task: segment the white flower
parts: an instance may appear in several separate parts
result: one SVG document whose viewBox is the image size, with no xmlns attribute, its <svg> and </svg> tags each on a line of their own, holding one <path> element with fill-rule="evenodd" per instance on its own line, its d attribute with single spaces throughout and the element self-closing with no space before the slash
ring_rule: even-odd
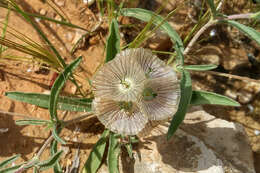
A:
<svg viewBox="0 0 260 173">
<path fill-rule="evenodd" d="M 150 51 L 142 48 L 135 49 L 127 49 L 116 55 L 114 59 L 104 65 L 96 74 L 93 79 L 94 94 L 95 98 L 93 102 L 93 109 L 97 115 L 98 118 L 105 127 L 114 132 L 126 135 L 135 135 L 142 131 L 149 123 L 147 122 L 166 120 L 174 115 L 177 111 L 180 98 L 180 87 L 178 78 L 172 67 L 168 66 Z"/>
<path fill-rule="evenodd" d="M 140 95 L 144 87 L 145 81 L 145 75 L 141 67 L 138 63 L 134 58 L 133 52 L 123 51 L 119 54 L 117 54 L 115 58 L 111 61 L 107 63 L 98 71 L 94 77 L 93 81 L 94 93 L 95 97 L 100 97 L 118 101 L 136 101 Z"/>
<path fill-rule="evenodd" d="M 93 110 L 96 112 L 97 116 L 101 123 L 105 125 L 105 127 L 114 132 L 117 133 L 125 135 L 135 135 L 139 133 L 145 126 L 148 121 L 148 117 L 144 114 L 142 113 L 140 109 L 135 103 L 131 102 L 117 102 L 112 100 L 97 98 L 95 98 L 93 102 Z"/>
<path fill-rule="evenodd" d="M 148 116 L 149 120 L 164 120 L 168 118 L 173 116 L 176 112 L 177 111 L 180 98 L 180 89 L 179 84 L 177 78 L 171 77 L 173 78 L 159 78 L 151 80 L 147 83 L 143 92 L 141 102 L 141 108 L 144 112 Z"/>
</svg>

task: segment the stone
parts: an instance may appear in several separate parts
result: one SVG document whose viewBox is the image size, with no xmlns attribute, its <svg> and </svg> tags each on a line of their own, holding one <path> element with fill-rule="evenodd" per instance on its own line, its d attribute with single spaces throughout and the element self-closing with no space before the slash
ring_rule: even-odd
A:
<svg viewBox="0 0 260 173">
<path fill-rule="evenodd" d="M 65 0 L 54 0 L 54 1 L 58 6 L 63 7 L 65 6 Z"/>
<path fill-rule="evenodd" d="M 205 144 L 215 152 L 217 156 L 221 159 L 224 164 L 225 169 L 231 169 L 235 172 L 244 173 L 255 173 L 254 167 L 253 154 L 244 128 L 240 123 L 229 122 L 225 120 L 219 119 L 201 109 L 201 107 L 196 107 L 192 112 L 187 114 L 184 123 L 184 127 L 186 132 L 197 137 L 202 140 Z"/>
<path fill-rule="evenodd" d="M 171 139 L 167 141 L 166 136 L 169 124 L 169 123 L 159 125 L 152 130 L 148 136 L 141 138 L 136 150 L 133 151 L 134 155 L 134 160 L 127 159 L 127 154 L 121 153 L 119 161 L 119 169 L 121 173 L 225 173 L 255 173 L 253 162 L 253 155 L 244 130 L 242 125 L 217 118 L 207 113 L 200 107 L 194 107 L 186 116 L 184 122 Z M 101 173 L 108 173 L 108 168 L 104 163 L 98 172 Z"/>
<path fill-rule="evenodd" d="M 42 10 L 41 8 L 39 12 L 41 16 L 42 14 L 43 16 L 46 15 L 47 11 L 46 10 L 42 8 Z"/>
<path fill-rule="evenodd" d="M 83 0 L 83 3 L 89 5 L 87 6 L 92 6 L 90 5 L 94 4 L 95 0 Z"/>
<path fill-rule="evenodd" d="M 253 97 L 253 94 L 250 92 L 243 90 L 239 92 L 238 95 L 238 101 L 243 104 L 247 104 L 252 101 Z"/>
</svg>

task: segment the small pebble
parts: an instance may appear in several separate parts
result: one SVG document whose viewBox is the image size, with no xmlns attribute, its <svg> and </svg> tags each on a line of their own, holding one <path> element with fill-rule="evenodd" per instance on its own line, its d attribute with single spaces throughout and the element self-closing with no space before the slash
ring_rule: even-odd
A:
<svg viewBox="0 0 260 173">
<path fill-rule="evenodd" d="M 210 32 L 210 36 L 212 37 L 216 36 L 217 31 L 215 30 L 217 29 L 212 29 Z"/>
<path fill-rule="evenodd" d="M 40 22 L 41 19 L 36 17 L 35 20 L 36 22 Z"/>
<path fill-rule="evenodd" d="M 96 1 L 94 0 L 83 0 L 83 3 L 88 5 L 89 6 L 90 6 Z"/>
<path fill-rule="evenodd" d="M 47 11 L 45 9 L 41 9 L 39 12 L 40 14 L 44 16 L 45 14 L 46 16 Z"/>
<path fill-rule="evenodd" d="M 65 0 L 55 0 L 55 2 L 58 6 L 63 7 L 65 6 Z"/>
<path fill-rule="evenodd" d="M 9 129 L 7 128 L 2 128 L 1 130 L 0 128 L 0 133 L 5 133 L 9 131 Z"/>
<path fill-rule="evenodd" d="M 254 109 L 254 107 L 250 104 L 247 105 L 247 106 L 249 110 L 249 113 L 253 113 Z"/>
<path fill-rule="evenodd" d="M 254 134 L 257 136 L 260 135 L 260 131 L 258 130 L 254 130 Z"/>
</svg>

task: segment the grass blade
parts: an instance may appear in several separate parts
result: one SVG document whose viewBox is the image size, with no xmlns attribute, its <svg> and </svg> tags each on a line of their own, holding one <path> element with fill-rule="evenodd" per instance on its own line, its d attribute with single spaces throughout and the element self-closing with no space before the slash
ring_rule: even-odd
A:
<svg viewBox="0 0 260 173">
<path fill-rule="evenodd" d="M 63 67 L 66 67 L 66 63 L 65 62 L 62 58 L 61 56 L 56 49 L 48 39 L 38 26 L 31 20 L 29 15 L 28 15 L 20 8 L 19 7 L 14 0 L 8 0 L 8 1 L 12 6 L 15 10 L 17 12 L 22 15 L 25 19 L 27 21 L 31 24 L 41 37 L 47 44 L 51 49 L 58 59 L 60 63 Z"/>
<path fill-rule="evenodd" d="M 186 70 L 190 70 L 199 71 L 205 71 L 214 69 L 218 67 L 218 66 L 213 64 L 209 64 L 207 65 L 189 65 L 182 67 Z"/>
<path fill-rule="evenodd" d="M 116 54 L 120 52 L 120 39 L 118 23 L 117 23 L 116 19 L 112 19 L 110 26 L 108 40 L 107 38 L 106 53 L 106 62 L 111 61 L 109 60 L 115 59 L 113 58 L 117 55 Z"/>
<path fill-rule="evenodd" d="M 74 111 L 81 112 L 91 111 L 91 109 L 92 99 L 72 98 L 63 96 L 59 96 L 58 98 L 57 109 L 60 110 Z M 50 95 L 37 93 L 32 93 L 14 92 L 6 92 L 5 95 L 6 96 L 9 98 L 20 101 L 38 106 L 44 108 L 49 108 L 49 103 Z"/>
<path fill-rule="evenodd" d="M 193 105 L 210 104 L 218 105 L 231 106 L 240 106 L 240 104 L 232 99 L 225 96 L 210 92 L 204 91 L 193 91 L 192 95 L 191 104 Z"/>
<path fill-rule="evenodd" d="M 89 156 L 87 161 L 85 163 L 82 173 L 96 173 L 101 164 L 105 150 L 107 142 L 107 139 L 110 133 L 109 130 L 106 129 L 103 133 L 99 140 L 98 141 L 93 148 Z"/>
<path fill-rule="evenodd" d="M 52 156 L 56 154 L 54 153 L 57 153 L 57 144 L 58 144 L 56 140 L 54 140 L 53 142 L 52 140 L 51 147 L 51 154 Z M 59 163 L 60 162 L 56 162 L 56 163 L 53 168 L 54 173 L 63 173 L 63 172 Z"/>
<path fill-rule="evenodd" d="M 40 170 L 41 171 L 54 167 L 56 163 L 60 160 L 61 155 L 63 151 L 60 151 L 51 156 L 51 158 L 45 161 L 41 162 L 38 164 L 36 165 L 40 167 L 39 171 Z"/>
<path fill-rule="evenodd" d="M 27 125 L 46 125 L 52 122 L 47 120 L 41 120 L 31 119 L 27 120 L 29 119 L 25 120 L 17 120 L 16 119 L 15 124 L 20 126 Z"/>
<path fill-rule="evenodd" d="M 173 135 L 181 123 L 183 121 L 187 111 L 192 95 L 192 85 L 190 75 L 188 71 L 184 70 L 183 70 L 182 74 L 181 85 L 181 95 L 180 104 L 178 109 L 171 122 L 169 129 L 168 128 L 167 139 L 169 140 Z"/>
<path fill-rule="evenodd" d="M 109 173 L 119 173 L 118 166 L 118 159 L 120 151 L 120 146 L 118 142 L 118 138 L 117 140 L 116 135 L 115 133 L 110 133 L 109 143 L 108 156 L 107 161 L 108 165 Z"/>
<path fill-rule="evenodd" d="M 10 8 L 8 8 L 8 11 L 5 18 L 4 25 L 2 33 L 2 36 L 1 36 L 4 40 L 6 33 L 7 27 L 9 19 L 11 9 L 10 11 Z M 5 50 L 5 49 L 1 44 L 0 47 L 0 57 L 1 59 L 1 55 Z"/>
<path fill-rule="evenodd" d="M 19 153 L 18 155 L 13 156 L 1 162 L 0 163 L 0 169 L 4 168 L 6 165 L 7 167 L 7 165 L 12 163 L 20 157 Z"/>
<path fill-rule="evenodd" d="M 64 72 L 60 73 L 60 74 L 57 78 L 51 90 L 50 99 L 49 111 L 51 116 L 52 122 L 53 120 L 58 121 L 57 112 L 58 97 L 60 92 L 69 76 L 71 75 L 73 70 L 78 66 L 82 59 L 82 57 L 80 57 L 74 61 L 69 65 L 65 68 Z"/>
<path fill-rule="evenodd" d="M 217 15 L 216 6 L 215 8 L 214 0 L 207 0 L 208 3 L 210 7 L 212 13 L 214 17 Z"/>
<path fill-rule="evenodd" d="M 175 48 L 180 50 L 180 52 L 183 52 L 184 47 L 181 39 L 179 35 L 171 26 L 171 25 L 160 16 L 148 10 L 137 8 L 125 8 L 121 10 L 121 14 L 124 16 L 133 17 L 143 21 L 148 22 L 152 19 L 153 19 L 154 26 L 155 25 L 161 25 L 160 28 L 167 33 L 173 42 L 174 43 L 176 43 Z"/>
<path fill-rule="evenodd" d="M 253 40 L 256 41 L 260 46 L 260 32 L 259 32 L 252 28 L 248 26 L 242 24 L 238 22 L 231 20 L 220 20 L 219 23 L 224 23 L 232 26 L 236 28 L 243 33 Z"/>
</svg>

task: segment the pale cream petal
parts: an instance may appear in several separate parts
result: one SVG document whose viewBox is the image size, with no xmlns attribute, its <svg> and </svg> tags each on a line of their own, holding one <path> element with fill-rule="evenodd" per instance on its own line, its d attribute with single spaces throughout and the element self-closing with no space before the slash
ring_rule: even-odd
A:
<svg viewBox="0 0 260 173">
<path fill-rule="evenodd" d="M 130 50 L 123 51 L 115 56 L 117 57 L 104 65 L 95 75 L 92 82 L 93 83 L 94 93 L 95 97 L 100 97 L 120 101 L 135 101 L 139 97 L 144 87 L 145 79 L 145 75 L 142 68 L 138 63 L 133 56 L 135 52 Z M 123 85 L 122 82 L 124 82 L 128 85 Z"/>
<path fill-rule="evenodd" d="M 176 112 L 178 108 L 180 97 L 180 85 L 178 81 L 173 78 L 158 78 L 149 81 L 146 86 L 146 88 L 151 88 L 154 93 L 156 93 L 156 96 L 146 98 L 146 96 L 143 96 L 141 102 L 141 107 L 145 114 L 148 116 L 149 120 L 163 120 L 173 116 Z"/>
<path fill-rule="evenodd" d="M 139 133 L 145 126 L 145 125 L 148 121 L 148 117 L 141 112 L 137 105 L 133 103 L 133 106 L 130 112 L 120 108 L 119 103 L 115 101 L 111 100 L 96 98 L 95 98 L 93 102 L 93 110 L 96 112 L 97 116 L 101 123 L 105 125 L 105 127 L 114 132 L 117 133 L 125 135 L 135 135 Z"/>
<path fill-rule="evenodd" d="M 135 56 L 137 60 L 141 66 L 146 75 L 146 77 L 152 79 L 164 77 L 168 77 L 172 78 L 174 77 L 177 81 L 177 77 L 175 72 L 174 72 L 172 67 L 167 66 L 164 61 L 160 60 L 157 56 L 153 54 L 151 50 L 146 49 L 142 48 L 138 48 L 136 49 L 135 50 Z"/>
</svg>

